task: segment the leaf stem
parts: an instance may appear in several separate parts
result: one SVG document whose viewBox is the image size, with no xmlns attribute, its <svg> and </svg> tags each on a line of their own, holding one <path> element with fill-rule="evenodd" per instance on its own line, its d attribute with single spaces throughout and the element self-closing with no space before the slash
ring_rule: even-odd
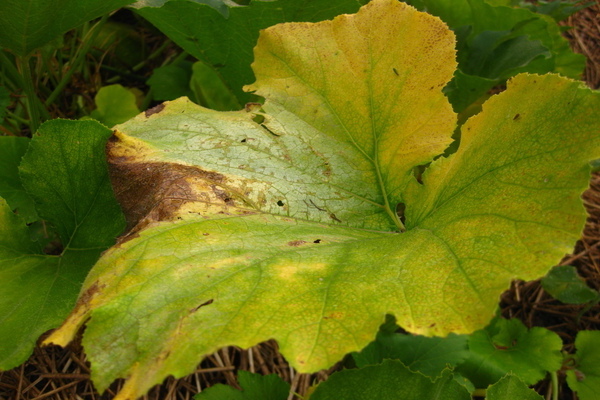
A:
<svg viewBox="0 0 600 400">
<path fill-rule="evenodd" d="M 375 166 L 378 182 L 381 189 L 384 200 L 384 208 L 388 215 L 399 229 L 400 232 L 405 232 L 406 230 L 405 226 L 400 220 L 395 210 L 396 209 L 392 210 L 388 199 L 387 191 L 386 191 L 379 166 L 378 157 L 376 154 L 375 160 L 374 164 Z M 376 153 L 377 154 L 378 149 L 376 149 Z"/>
<path fill-rule="evenodd" d="M 558 372 L 554 371 L 550 373 L 552 385 L 552 400 L 558 400 L 559 390 L 558 378 L 557 373 Z"/>
<path fill-rule="evenodd" d="M 39 100 L 36 95 L 33 82 L 32 73 L 30 65 L 31 55 L 20 57 L 17 58 L 17 66 L 20 71 L 20 74 L 23 80 L 23 87 L 26 97 L 26 105 L 30 123 L 29 124 L 30 130 L 32 135 L 36 132 L 40 124 L 40 111 L 38 106 Z"/>
<path fill-rule="evenodd" d="M 472 392 L 472 396 L 475 397 L 486 397 L 486 389 L 476 389 Z"/>
</svg>

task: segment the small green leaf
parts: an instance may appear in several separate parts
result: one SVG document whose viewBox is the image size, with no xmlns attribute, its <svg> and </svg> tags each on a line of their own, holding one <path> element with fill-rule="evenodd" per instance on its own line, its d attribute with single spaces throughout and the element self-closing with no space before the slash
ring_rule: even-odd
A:
<svg viewBox="0 0 600 400">
<path fill-rule="evenodd" d="M 543 400 L 543 397 L 533 390 L 528 387 L 518 376 L 511 374 L 507 374 L 487 389 L 486 396 L 486 400 Z"/>
<path fill-rule="evenodd" d="M 1 0 L 0 5 L 0 48 L 4 47 L 9 49 L 18 55 L 23 56 L 51 41 L 61 34 L 86 22 L 133 2 L 133 0 L 90 0 L 82 1 L 60 0 Z"/>
<path fill-rule="evenodd" d="M 194 396 L 195 400 L 254 400 L 258 399 L 263 400 L 287 400 L 289 393 L 290 385 L 275 374 L 271 374 L 265 376 L 248 372 L 241 369 L 238 374 L 238 381 L 241 388 L 241 391 L 226 385 L 220 384 L 213 386 Z"/>
<path fill-rule="evenodd" d="M 90 113 L 90 116 L 109 127 L 122 123 L 136 116 L 140 111 L 136 103 L 136 96 L 131 90 L 124 88 L 120 83 L 103 87 L 99 90 L 95 97 L 95 103 L 97 108 Z"/>
<path fill-rule="evenodd" d="M 175 65 L 168 65 L 157 68 L 153 71 L 152 76 L 148 79 L 147 84 L 151 87 L 153 98 L 160 101 L 171 100 L 184 96 L 192 98 L 193 93 L 190 87 L 190 80 L 192 76 L 192 62 L 185 61 Z"/>
<path fill-rule="evenodd" d="M 27 150 L 30 140 L 27 138 L 2 136 L 0 139 L 0 197 L 3 197 L 12 209 L 16 209 L 18 214 L 24 219 L 24 222 L 29 223 L 36 221 L 38 217 L 33 201 L 29 195 L 24 189 L 19 176 L 18 169 L 21 159 Z"/>
<path fill-rule="evenodd" d="M 576 352 L 573 357 L 575 364 L 573 368 L 567 370 L 567 382 L 570 388 L 578 394 L 580 400 L 596 400 L 600 391 L 600 348 L 597 343 L 600 343 L 600 331 L 579 331 L 575 342 Z"/>
<path fill-rule="evenodd" d="M 195 95 L 196 102 L 201 105 L 214 110 L 225 111 L 239 110 L 241 107 L 236 97 L 225 84 L 217 73 L 211 68 L 202 62 L 196 62 L 193 66 L 193 71 L 190 83 L 190 87 Z"/>
<path fill-rule="evenodd" d="M 575 267 L 566 265 L 564 266 L 556 266 L 541 280 L 542 286 L 552 297 L 566 304 L 584 304 L 599 298 L 599 293 L 595 290 L 589 287 L 582 278 L 578 275 Z"/>
<path fill-rule="evenodd" d="M 112 132 L 94 121 L 78 121 L 52 120 L 42 125 L 31 141 L 20 167 L 22 182 L 35 201 L 39 215 L 55 225 L 60 234 L 64 249 L 60 255 L 45 255 L 38 243 L 31 242 L 29 232 L 24 220 L 14 213 L 4 200 L 0 201 L 0 305 L 0 370 L 10 369 L 24 362 L 31 353 L 39 336 L 49 329 L 57 327 L 73 307 L 85 276 L 102 251 L 112 243 L 123 227 L 123 216 L 111 190 L 104 152 L 104 144 Z"/>
<path fill-rule="evenodd" d="M 454 380 L 451 373 L 446 369 L 440 377 L 434 380 L 425 376 L 420 373 L 411 371 L 398 360 L 385 360 L 382 364 L 370 366 L 358 369 L 348 369 L 332 374 L 326 382 L 320 383 L 309 399 L 314 400 L 334 400 L 343 399 L 366 400 L 395 400 L 399 399 L 408 400 L 438 399 L 443 400 L 470 400 L 471 397 L 467 389 Z"/>
<path fill-rule="evenodd" d="M 529 330 L 517 319 L 506 320 L 501 318 L 497 318 L 485 329 L 474 332 L 469 339 L 469 349 L 471 356 L 462 364 L 457 367 L 457 371 L 467 377 L 478 387 L 484 387 L 497 381 L 505 375 L 511 372 L 518 376 L 527 385 L 534 384 L 545 377 L 546 371 L 556 371 L 561 368 L 562 356 L 561 352 L 562 342 L 557 334 L 544 328 L 535 327 Z"/>
<path fill-rule="evenodd" d="M 429 377 L 437 377 L 448 366 L 455 366 L 468 357 L 467 342 L 467 336 L 451 334 L 447 338 L 433 337 L 427 337 L 419 335 L 410 335 L 394 333 L 387 333 L 380 331 L 375 341 L 371 343 L 360 352 L 352 354 L 358 368 L 381 363 L 385 359 L 397 359 L 413 371 L 417 371 Z"/>
</svg>

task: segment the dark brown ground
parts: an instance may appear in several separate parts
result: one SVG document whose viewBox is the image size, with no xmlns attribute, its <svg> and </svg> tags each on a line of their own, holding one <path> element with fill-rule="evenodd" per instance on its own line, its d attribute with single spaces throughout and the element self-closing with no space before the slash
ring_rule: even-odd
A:
<svg viewBox="0 0 600 400">
<path fill-rule="evenodd" d="M 78 341 L 64 349 L 54 346 L 42 348 L 37 347 L 28 361 L 18 368 L 0 373 L 0 400 L 73 400 L 112 399 L 123 383 L 115 382 L 108 391 L 101 396 L 94 390 L 90 380 L 90 369 L 81 346 Z M 276 342 L 267 342 L 247 350 L 232 348 L 223 349 L 205 359 L 194 373 L 185 378 L 177 380 L 170 378 L 162 385 L 151 390 L 143 399 L 162 400 L 189 399 L 203 389 L 218 383 L 225 383 L 237 387 L 236 370 L 241 369 L 264 374 L 275 373 L 290 383 L 295 392 L 304 395 L 310 385 L 325 379 L 329 373 L 323 372 L 313 375 L 299 374 L 289 367 L 277 350 Z M 522 320 L 529 326 L 541 326 L 553 330 L 562 337 L 567 351 L 572 351 L 574 338 L 579 330 L 600 330 L 600 304 L 580 315 L 585 306 L 565 305 L 555 300 L 542 289 L 538 281 L 528 282 L 514 282 L 511 289 L 503 294 L 500 303 L 503 315 L 508 318 L 516 317 Z M 591 187 L 584 195 L 585 204 L 590 214 L 582 238 L 577 244 L 573 254 L 566 257 L 561 264 L 575 265 L 591 287 L 600 290 L 600 173 L 591 178 Z M 588 60 L 584 78 L 588 85 L 595 89 L 600 88 L 600 0 L 596 0 L 596 4 L 570 17 L 565 24 L 575 28 L 566 33 L 575 51 L 585 54 Z M 561 400 L 577 399 L 563 383 L 561 387 Z M 537 386 L 540 393 L 546 396 L 548 383 L 544 382 Z"/>
</svg>

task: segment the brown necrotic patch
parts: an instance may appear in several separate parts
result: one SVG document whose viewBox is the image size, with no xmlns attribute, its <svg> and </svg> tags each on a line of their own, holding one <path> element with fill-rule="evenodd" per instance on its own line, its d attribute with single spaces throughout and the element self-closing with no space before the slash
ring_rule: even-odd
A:
<svg viewBox="0 0 600 400">
<path fill-rule="evenodd" d="M 162 111 L 165 107 L 164 103 L 161 103 L 156 106 L 149 109 L 145 111 L 145 115 L 147 118 L 154 114 L 156 114 Z"/>
<path fill-rule="evenodd" d="M 178 211 L 187 203 L 194 202 L 198 203 L 197 212 L 202 215 L 227 213 L 229 207 L 236 207 L 236 195 L 227 187 L 227 178 L 223 175 L 216 172 L 204 170 L 198 167 L 162 162 L 137 162 L 131 157 L 118 157 L 113 155 L 113 149 L 118 145 L 118 141 L 113 138 L 107 145 L 107 155 L 109 166 L 111 182 L 116 196 L 126 217 L 129 235 L 134 234 L 149 223 L 156 221 L 172 220 L 178 218 Z"/>
</svg>

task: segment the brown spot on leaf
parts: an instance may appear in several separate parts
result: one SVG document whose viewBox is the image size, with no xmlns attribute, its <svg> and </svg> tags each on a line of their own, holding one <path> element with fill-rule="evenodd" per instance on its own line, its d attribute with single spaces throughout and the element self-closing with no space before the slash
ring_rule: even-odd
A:
<svg viewBox="0 0 600 400">
<path fill-rule="evenodd" d="M 245 104 L 244 108 L 246 112 L 254 112 L 260 110 L 260 109 L 262 106 L 262 104 L 261 103 L 253 102 L 249 102 Z"/>
<path fill-rule="evenodd" d="M 160 113 L 165 107 L 164 103 L 161 103 L 156 106 L 149 109 L 145 111 L 145 116 L 148 117 L 149 117 L 154 114 Z"/>
<path fill-rule="evenodd" d="M 342 312 L 333 312 L 325 316 L 323 316 L 323 319 L 339 319 L 344 316 Z"/>
<path fill-rule="evenodd" d="M 298 247 L 308 242 L 301 240 L 295 240 L 287 243 L 288 246 L 297 247 Z"/>
</svg>

